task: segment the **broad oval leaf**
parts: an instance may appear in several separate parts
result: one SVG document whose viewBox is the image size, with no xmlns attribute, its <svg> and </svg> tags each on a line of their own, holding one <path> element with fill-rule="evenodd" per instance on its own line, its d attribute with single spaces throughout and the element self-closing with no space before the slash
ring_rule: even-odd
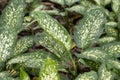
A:
<svg viewBox="0 0 120 80">
<path fill-rule="evenodd" d="M 113 76 L 111 71 L 107 70 L 107 69 L 105 65 L 106 64 L 102 64 L 99 69 L 98 72 L 99 77 L 98 80 L 113 80 Z"/>
<path fill-rule="evenodd" d="M 112 42 L 114 43 L 109 43 L 105 45 L 102 46 L 102 49 L 106 51 L 110 57 L 118 57 L 120 54 L 120 42 Z"/>
<path fill-rule="evenodd" d="M 98 39 L 102 33 L 103 29 L 103 26 L 106 21 L 106 16 L 105 16 L 103 11 L 101 10 L 103 9 L 98 8 L 97 9 L 93 9 L 87 12 L 83 19 L 82 19 L 76 27 L 76 30 L 74 32 L 74 38 L 76 45 L 80 48 L 87 48 L 88 47 L 93 43 L 98 40 Z"/>
<path fill-rule="evenodd" d="M 34 44 L 33 41 L 33 37 L 31 36 L 26 36 L 18 40 L 15 46 L 13 54 L 14 56 L 20 54 L 24 52 L 30 47 Z"/>
<path fill-rule="evenodd" d="M 18 56 L 13 58 L 6 63 L 9 65 L 16 64 L 17 63 L 22 65 L 26 67 L 34 68 L 38 68 L 39 69 L 41 67 L 45 60 L 49 55 L 47 52 L 43 51 L 35 51 L 33 52 L 32 52 L 24 54 Z"/>
<path fill-rule="evenodd" d="M 20 80 L 30 80 L 30 79 L 29 75 L 25 72 L 23 68 L 20 68 Z"/>
<path fill-rule="evenodd" d="M 39 80 L 60 80 L 58 73 L 57 64 L 55 61 L 50 58 L 47 58 L 44 63 L 44 64 L 41 69 L 40 72 L 39 76 Z"/>
<path fill-rule="evenodd" d="M 64 56 L 66 51 L 65 47 L 61 44 L 62 43 L 56 40 L 51 36 L 44 32 L 40 34 L 37 34 L 35 40 L 35 41 L 38 45 L 38 43 L 46 48 L 50 51 L 57 55 L 59 57 L 63 57 Z"/>
<path fill-rule="evenodd" d="M 38 22 L 39 24 L 45 31 L 46 32 L 50 35 L 55 39 L 61 42 L 62 44 L 63 42 L 63 45 L 68 49 L 66 50 L 70 50 L 72 46 L 72 41 L 70 36 L 66 29 L 56 20 L 52 18 L 52 17 L 45 13 L 42 13 L 38 11 L 34 12 L 33 11 L 32 15 Z"/>
<path fill-rule="evenodd" d="M 96 72 L 94 71 L 89 71 L 91 72 L 86 72 L 77 76 L 78 77 L 74 80 L 97 80 L 98 78 L 98 76 Z"/>
<path fill-rule="evenodd" d="M 77 54 L 78 59 L 79 57 L 82 58 L 91 60 L 100 62 L 104 62 L 108 57 L 108 54 L 107 56 L 106 51 L 105 53 L 102 49 L 98 48 L 91 48 L 87 50 L 86 50 L 80 54 Z"/>
</svg>

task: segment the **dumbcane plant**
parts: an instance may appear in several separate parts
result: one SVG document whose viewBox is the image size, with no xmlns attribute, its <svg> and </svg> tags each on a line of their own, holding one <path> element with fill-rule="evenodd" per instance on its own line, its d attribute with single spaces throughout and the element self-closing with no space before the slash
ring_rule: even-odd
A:
<svg viewBox="0 0 120 80">
<path fill-rule="evenodd" d="M 87 0 L 49 0 L 50 2 L 61 6 L 65 10 L 61 11 L 59 8 L 54 7 L 54 9 L 50 10 L 44 10 L 47 6 L 40 3 L 40 7 L 34 0 L 11 0 L 3 11 L 0 17 L 0 80 L 31 80 L 30 75 L 35 77 L 37 76 L 36 80 L 120 80 L 120 63 L 119 59 L 120 55 L 120 30 L 119 26 L 120 20 L 120 12 L 119 14 L 120 8 L 120 0 L 95 0 L 91 1 Z M 43 31 L 39 33 L 36 33 L 32 35 L 20 37 L 17 35 L 35 22 L 37 22 L 37 26 L 39 26 Z M 70 23 L 69 13 L 75 12 L 83 16 L 76 24 Z M 80 73 L 78 68 L 80 64 L 90 68 L 89 72 Z M 58 20 L 54 18 L 56 15 L 64 18 L 66 22 L 67 27 L 64 27 Z M 31 9 L 31 11 L 26 11 L 26 6 L 25 1 L 30 4 L 35 2 L 37 6 Z M 29 23 L 24 25 L 24 21 L 25 11 L 30 13 L 29 17 L 32 21 Z M 40 45 L 46 49 L 42 49 L 30 50 L 31 46 L 32 47 L 36 45 Z M 73 55 L 71 50 L 75 47 L 79 48 L 81 52 L 77 52 Z M 65 75 L 61 75 L 61 72 L 69 74 L 72 77 L 65 77 Z M 106 7 L 110 5 L 111 11 Z M 74 29 L 71 34 L 70 29 Z"/>
</svg>

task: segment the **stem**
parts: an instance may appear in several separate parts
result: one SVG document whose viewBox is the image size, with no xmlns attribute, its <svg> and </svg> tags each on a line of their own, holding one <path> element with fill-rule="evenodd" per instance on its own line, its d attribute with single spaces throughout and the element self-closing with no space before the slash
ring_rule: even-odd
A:
<svg viewBox="0 0 120 80">
<path fill-rule="evenodd" d="M 37 21 L 35 20 L 31 21 L 33 22 L 28 23 L 25 27 L 26 28 L 33 24 L 33 23 Z"/>
</svg>

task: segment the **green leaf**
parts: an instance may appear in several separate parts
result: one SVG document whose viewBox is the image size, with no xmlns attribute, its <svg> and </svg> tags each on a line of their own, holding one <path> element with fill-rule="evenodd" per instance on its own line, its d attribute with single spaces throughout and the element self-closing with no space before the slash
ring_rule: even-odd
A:
<svg viewBox="0 0 120 80">
<path fill-rule="evenodd" d="M 118 12 L 120 4 L 120 0 L 112 0 L 112 9 L 116 14 Z"/>
<path fill-rule="evenodd" d="M 112 42 L 113 42 L 117 39 L 114 37 L 103 37 L 99 39 L 97 43 L 99 43 L 101 45 Z"/>
<path fill-rule="evenodd" d="M 44 63 L 44 64 L 41 69 L 40 72 L 39 76 L 39 80 L 60 80 L 58 73 L 57 64 L 55 61 L 50 58 L 47 58 Z"/>
<path fill-rule="evenodd" d="M 88 59 L 94 61 L 103 62 L 107 59 L 105 58 L 108 58 L 108 54 L 107 56 L 106 51 L 105 53 L 102 49 L 98 48 L 91 48 L 86 50 L 80 54 L 77 54 L 78 59 L 80 57 L 81 58 Z"/>
<path fill-rule="evenodd" d="M 103 64 L 102 64 L 98 71 L 99 78 L 97 79 L 100 80 L 113 80 L 113 76 L 111 71 L 107 70 L 106 66 Z"/>
<path fill-rule="evenodd" d="M 109 26 L 108 26 L 104 28 L 106 29 L 105 30 L 108 36 L 117 37 L 118 35 L 118 33 L 116 29 Z"/>
<path fill-rule="evenodd" d="M 76 2 L 80 1 L 78 0 L 65 0 L 66 4 L 70 6 Z"/>
<path fill-rule="evenodd" d="M 111 21 L 106 23 L 105 22 L 105 26 L 110 27 L 117 27 L 118 25 L 118 23 Z"/>
<path fill-rule="evenodd" d="M 60 4 L 60 5 L 64 5 L 65 4 L 65 0 L 50 0 L 50 1 Z"/>
<path fill-rule="evenodd" d="M 76 30 L 74 32 L 74 39 L 77 46 L 77 47 L 82 48 L 86 48 L 90 46 L 91 44 L 98 40 L 98 39 L 102 33 L 103 29 L 103 26 L 106 21 L 106 19 L 103 11 L 99 8 L 95 9 L 93 9 L 87 12 L 83 19 L 81 20 L 80 21 L 78 25 L 76 26 Z"/>
<path fill-rule="evenodd" d="M 44 51 L 35 51 L 33 52 L 32 52 L 24 54 L 18 56 L 13 58 L 6 63 L 9 65 L 16 64 L 17 63 L 22 65 L 26 67 L 34 68 L 38 68 L 39 69 L 42 65 L 44 62 L 47 56 L 48 56 L 50 55 L 46 52 Z"/>
<path fill-rule="evenodd" d="M 33 37 L 31 36 L 26 36 L 18 40 L 15 46 L 14 50 L 14 54 L 12 55 L 17 55 L 22 53 L 26 51 L 27 50 L 29 50 L 27 49 L 33 45 Z"/>
<path fill-rule="evenodd" d="M 116 60 L 108 60 L 107 62 L 109 66 L 113 68 L 120 69 L 120 61 Z"/>
<path fill-rule="evenodd" d="M 112 0 L 93 0 L 99 5 L 106 6 L 107 5 L 112 2 L 110 1 Z"/>
<path fill-rule="evenodd" d="M 63 43 L 63 45 L 67 48 L 68 52 L 71 48 L 72 46 L 72 41 L 70 36 L 66 29 L 55 19 L 52 18 L 52 17 L 45 13 L 42 13 L 38 11 L 34 12 L 33 11 L 32 15 L 38 22 L 39 24 L 45 31 L 46 32 L 50 35 L 55 39 L 62 43 Z"/>
<path fill-rule="evenodd" d="M 114 57 L 118 57 L 120 54 L 120 42 L 112 42 L 114 43 L 109 43 L 105 45 L 101 46 L 103 47 L 101 48 L 107 52 L 109 56 Z"/>
<path fill-rule="evenodd" d="M 0 26 L 4 28 L 4 29 L 8 28 L 6 29 L 16 29 L 16 30 L 20 28 L 21 27 L 24 15 L 24 13 L 25 5 L 24 0 L 10 0 L 10 1 L 6 8 L 4 9 L 0 18 Z"/>
<path fill-rule="evenodd" d="M 44 32 L 40 34 L 37 34 L 36 36 L 36 40 L 35 41 L 38 45 L 38 43 L 46 48 L 50 51 L 57 55 L 59 57 L 63 57 L 65 55 L 66 51 L 65 47 L 60 43 L 62 42 L 60 42 L 57 40 L 56 40 L 51 36 Z"/>
<path fill-rule="evenodd" d="M 20 68 L 20 80 L 30 80 L 30 79 L 29 75 L 25 72 L 23 68 Z"/>
<path fill-rule="evenodd" d="M 74 80 L 97 80 L 98 78 L 97 73 L 94 71 L 89 71 L 91 72 L 86 72 L 77 76 L 78 77 Z"/>
</svg>

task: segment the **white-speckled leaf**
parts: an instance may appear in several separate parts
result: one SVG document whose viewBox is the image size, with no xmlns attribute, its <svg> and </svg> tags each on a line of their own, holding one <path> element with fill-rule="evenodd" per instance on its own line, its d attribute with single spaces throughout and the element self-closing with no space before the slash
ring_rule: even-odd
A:
<svg viewBox="0 0 120 80">
<path fill-rule="evenodd" d="M 50 58 L 47 58 L 44 63 L 40 71 L 39 78 L 39 80 L 60 80 L 58 73 L 57 64 L 55 61 Z"/>
<path fill-rule="evenodd" d="M 50 1 L 60 4 L 60 5 L 64 5 L 65 4 L 65 0 L 50 0 Z"/>
<path fill-rule="evenodd" d="M 98 80 L 113 80 L 113 76 L 111 71 L 108 71 L 105 65 L 103 64 L 102 64 L 99 69 L 98 72 L 99 77 Z"/>
<path fill-rule="evenodd" d="M 120 61 L 114 60 L 108 60 L 108 62 L 107 62 L 109 66 L 113 68 L 120 69 Z"/>
<path fill-rule="evenodd" d="M 59 43 L 59 41 L 55 39 L 51 36 L 44 32 L 40 34 L 37 34 L 35 39 L 37 39 L 35 41 L 36 43 L 41 45 L 48 49 L 50 51 L 57 55 L 58 57 L 62 57 L 65 56 L 66 52 L 65 54 L 66 50 L 64 46 L 63 45 L 63 43 L 62 45 L 60 41 Z"/>
<path fill-rule="evenodd" d="M 112 10 L 117 13 L 119 9 L 120 4 L 120 0 L 112 0 Z"/>
<path fill-rule="evenodd" d="M 101 48 L 107 52 L 109 56 L 114 57 L 118 57 L 120 54 L 120 42 L 112 42 L 114 43 L 109 43 L 105 45 L 101 46 L 103 47 Z"/>
<path fill-rule="evenodd" d="M 86 72 L 82 74 L 79 74 L 75 80 L 97 80 L 98 78 L 97 73 L 94 71 L 89 71 L 91 72 Z"/>
<path fill-rule="evenodd" d="M 114 37 L 103 37 L 99 39 L 97 43 L 101 45 L 112 42 L 113 42 L 117 39 Z"/>
<path fill-rule="evenodd" d="M 105 26 L 110 27 L 117 27 L 118 25 L 118 23 L 113 21 L 112 21 L 105 23 Z"/>
<path fill-rule="evenodd" d="M 102 33 L 103 31 L 103 26 L 106 21 L 106 16 L 105 16 L 103 11 L 99 8 L 95 9 L 93 9 L 87 12 L 83 19 L 81 20 L 80 21 L 78 25 L 76 26 L 76 30 L 74 32 L 74 39 L 77 46 L 77 47 L 82 48 L 87 48 L 88 47 L 93 43 L 98 40 L 98 39 Z"/>
<path fill-rule="evenodd" d="M 79 0 L 65 0 L 66 5 L 69 5 L 70 6 L 76 2 L 79 2 Z"/>
<path fill-rule="evenodd" d="M 79 57 L 82 58 L 91 60 L 95 61 L 104 62 L 108 56 L 106 53 L 106 51 L 105 53 L 102 49 L 98 48 L 91 48 L 87 50 L 86 50 L 80 54 L 77 54 L 78 59 Z"/>
<path fill-rule="evenodd" d="M 103 6 L 107 5 L 112 1 L 110 0 L 94 0 L 98 5 L 102 5 Z"/>
<path fill-rule="evenodd" d="M 5 9 L 4 9 L 0 18 L 0 27 L 3 27 L 4 29 L 8 28 L 9 29 L 16 29 L 20 28 L 23 20 L 25 5 L 24 0 L 10 0 L 9 4 L 7 5 Z"/>
<path fill-rule="evenodd" d="M 21 64 L 26 67 L 37 68 L 39 69 L 42 65 L 44 62 L 47 56 L 48 58 L 49 54 L 47 52 L 43 51 L 35 51 L 33 52 L 32 52 L 24 54 L 18 56 L 13 58 L 6 63 L 9 65 L 11 65 L 16 63 Z"/>
<path fill-rule="evenodd" d="M 105 32 L 106 32 L 108 36 L 117 37 L 118 35 L 118 33 L 116 29 L 112 27 L 108 26 L 105 27 Z"/>
<path fill-rule="evenodd" d="M 27 51 L 29 47 L 30 48 L 33 44 L 33 37 L 31 36 L 26 36 L 18 40 L 15 46 L 14 50 L 13 54 L 14 53 L 13 55 L 17 55 L 22 53 L 26 51 L 26 49 Z"/>
<path fill-rule="evenodd" d="M 50 35 L 55 39 L 62 43 L 63 43 L 63 45 L 68 49 L 66 50 L 70 50 L 72 46 L 72 41 L 70 36 L 66 29 L 55 19 L 54 19 L 50 16 L 48 14 L 37 11 L 35 12 L 33 12 L 32 15 L 38 22 L 41 28 L 42 27 L 45 31 L 46 32 Z"/>
</svg>

